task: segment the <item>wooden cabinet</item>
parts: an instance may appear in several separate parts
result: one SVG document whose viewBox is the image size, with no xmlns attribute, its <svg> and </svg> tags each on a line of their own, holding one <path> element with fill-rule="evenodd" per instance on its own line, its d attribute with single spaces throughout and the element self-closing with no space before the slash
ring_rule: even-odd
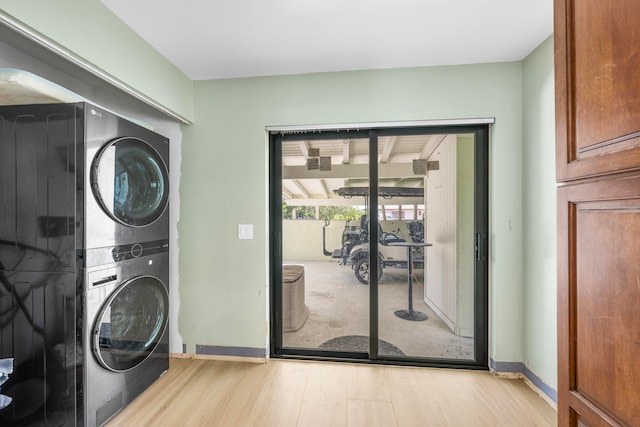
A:
<svg viewBox="0 0 640 427">
<path fill-rule="evenodd" d="M 556 125 L 558 202 L 558 426 L 640 425 L 640 365 L 635 359 L 640 353 L 640 70 L 640 7 L 636 0 L 555 0 Z"/>
<path fill-rule="evenodd" d="M 561 187 L 558 192 L 558 225 L 559 233 L 558 270 L 558 345 L 559 353 L 558 406 L 559 426 L 575 426 L 578 421 L 587 426 L 612 425 L 640 426 L 640 366 L 636 360 L 640 351 L 640 174 L 591 182 L 577 183 Z"/>
<path fill-rule="evenodd" d="M 555 39 L 557 178 L 561 181 L 640 169 L 640 5 L 637 0 L 555 0 Z"/>
</svg>

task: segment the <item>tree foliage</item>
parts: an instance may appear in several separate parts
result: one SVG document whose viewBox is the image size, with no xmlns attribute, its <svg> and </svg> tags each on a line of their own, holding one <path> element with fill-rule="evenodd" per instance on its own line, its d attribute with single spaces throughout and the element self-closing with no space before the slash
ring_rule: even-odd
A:
<svg viewBox="0 0 640 427">
<path fill-rule="evenodd" d="M 316 218 L 316 210 L 315 206 L 290 206 L 283 202 L 282 205 L 282 214 L 283 219 L 293 219 L 293 210 L 295 209 L 297 219 L 315 219 L 335 221 L 358 220 L 364 213 L 365 210 L 350 206 L 321 206 L 319 209 L 319 214 L 320 218 Z"/>
<path fill-rule="evenodd" d="M 338 221 L 355 220 L 359 219 L 365 212 L 364 210 L 349 206 L 321 206 L 320 209 L 320 219 L 325 220 L 334 220 Z"/>
</svg>

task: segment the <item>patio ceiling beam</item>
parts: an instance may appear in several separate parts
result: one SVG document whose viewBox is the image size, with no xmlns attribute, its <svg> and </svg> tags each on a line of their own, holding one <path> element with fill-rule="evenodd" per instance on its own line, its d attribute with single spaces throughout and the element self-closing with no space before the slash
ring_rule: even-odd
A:
<svg viewBox="0 0 640 427">
<path fill-rule="evenodd" d="M 329 194 L 326 183 L 324 179 L 323 179 L 321 180 L 320 181 L 320 185 L 322 193 L 325 198 L 329 198 Z"/>
<path fill-rule="evenodd" d="M 304 187 L 300 181 L 296 180 L 292 180 L 291 182 L 307 199 L 311 196 L 310 195 L 306 189 Z"/>
<path fill-rule="evenodd" d="M 343 142 L 343 159 L 342 164 L 346 164 L 345 165 L 350 163 L 350 140 L 346 138 Z"/>
<path fill-rule="evenodd" d="M 422 186 L 424 178 L 424 176 L 419 176 L 415 177 L 405 177 L 398 180 L 396 184 L 398 186 L 403 186 L 407 184 L 410 184 L 418 186 Z"/>
<path fill-rule="evenodd" d="M 396 141 L 397 136 L 391 136 L 387 138 L 383 148 L 380 160 L 380 163 L 387 163 L 391 154 Z"/>
<path fill-rule="evenodd" d="M 423 147 L 417 159 L 429 159 L 431 156 L 448 135 L 447 134 L 443 135 L 431 135 Z"/>
<path fill-rule="evenodd" d="M 286 200 L 287 205 L 292 206 L 361 206 L 365 205 L 364 197 L 355 197 L 348 199 L 340 197 L 336 197 L 334 198 L 294 198 Z M 420 198 L 410 197 L 395 197 L 391 199 L 378 198 L 381 205 L 423 205 L 424 201 Z"/>
<path fill-rule="evenodd" d="M 308 156 L 309 149 L 309 145 L 308 141 L 302 140 L 304 141 L 299 141 L 299 147 L 305 159 L 306 159 L 310 156 Z"/>
<path fill-rule="evenodd" d="M 350 164 L 348 165 L 338 164 L 332 166 L 331 171 L 308 170 L 306 166 L 282 166 L 282 179 L 326 179 L 335 178 L 340 179 L 359 178 L 364 179 L 368 178 L 369 172 L 369 166 L 366 164 Z M 401 178 L 414 176 L 412 163 L 384 163 L 379 165 L 378 174 L 380 178 Z"/>
</svg>

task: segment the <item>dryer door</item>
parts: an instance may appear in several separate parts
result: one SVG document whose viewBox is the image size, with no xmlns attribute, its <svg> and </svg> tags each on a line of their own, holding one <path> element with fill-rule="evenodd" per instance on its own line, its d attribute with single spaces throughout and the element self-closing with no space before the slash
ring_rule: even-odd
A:
<svg viewBox="0 0 640 427">
<path fill-rule="evenodd" d="M 154 222 L 162 215 L 166 208 L 169 196 L 168 181 L 168 173 L 165 163 L 157 151 L 149 144 L 141 139 L 130 137 L 124 137 L 113 140 L 100 150 L 93 162 L 91 170 L 91 184 L 94 195 L 104 211 L 113 219 L 122 224 L 134 227 L 144 227 Z"/>
<path fill-rule="evenodd" d="M 124 283 L 115 291 L 111 295 L 100 309 L 94 327 L 92 337 L 92 345 L 95 356 L 102 366 L 112 371 L 121 372 L 132 369 L 149 357 L 159 343 L 167 325 L 169 310 L 168 293 L 163 283 L 155 277 L 149 276 L 139 276 Z"/>
</svg>

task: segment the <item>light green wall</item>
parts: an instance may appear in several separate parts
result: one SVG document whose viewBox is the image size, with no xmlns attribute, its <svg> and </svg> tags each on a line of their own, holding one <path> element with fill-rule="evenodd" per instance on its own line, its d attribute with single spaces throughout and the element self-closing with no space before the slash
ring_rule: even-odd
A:
<svg viewBox="0 0 640 427">
<path fill-rule="evenodd" d="M 523 77 L 524 124 L 523 128 L 524 150 L 523 174 L 524 178 L 524 221 L 525 225 L 523 242 L 524 264 L 524 355 L 523 363 L 553 389 L 557 389 L 556 334 L 557 317 L 556 296 L 556 194 L 555 171 L 555 138 L 553 37 L 550 37 L 523 62 Z"/>
<path fill-rule="evenodd" d="M 509 63 L 304 75 L 195 82 L 196 125 L 184 129 L 180 232 L 181 248 L 181 300 L 180 331 L 190 353 L 196 344 L 249 347 L 264 347 L 267 339 L 266 315 L 267 253 L 267 139 L 264 126 L 383 121 L 496 117 L 496 124 L 491 127 L 490 226 L 491 356 L 500 361 L 522 361 L 522 63 Z M 237 226 L 241 223 L 254 223 L 254 240 L 237 240 Z"/>
<path fill-rule="evenodd" d="M 128 27 L 98 0 L 0 0 L 0 10 L 18 20 L 102 70 L 172 111 L 190 121 L 194 119 L 193 92 L 193 82 L 177 68 L 162 56 Z"/>
</svg>

